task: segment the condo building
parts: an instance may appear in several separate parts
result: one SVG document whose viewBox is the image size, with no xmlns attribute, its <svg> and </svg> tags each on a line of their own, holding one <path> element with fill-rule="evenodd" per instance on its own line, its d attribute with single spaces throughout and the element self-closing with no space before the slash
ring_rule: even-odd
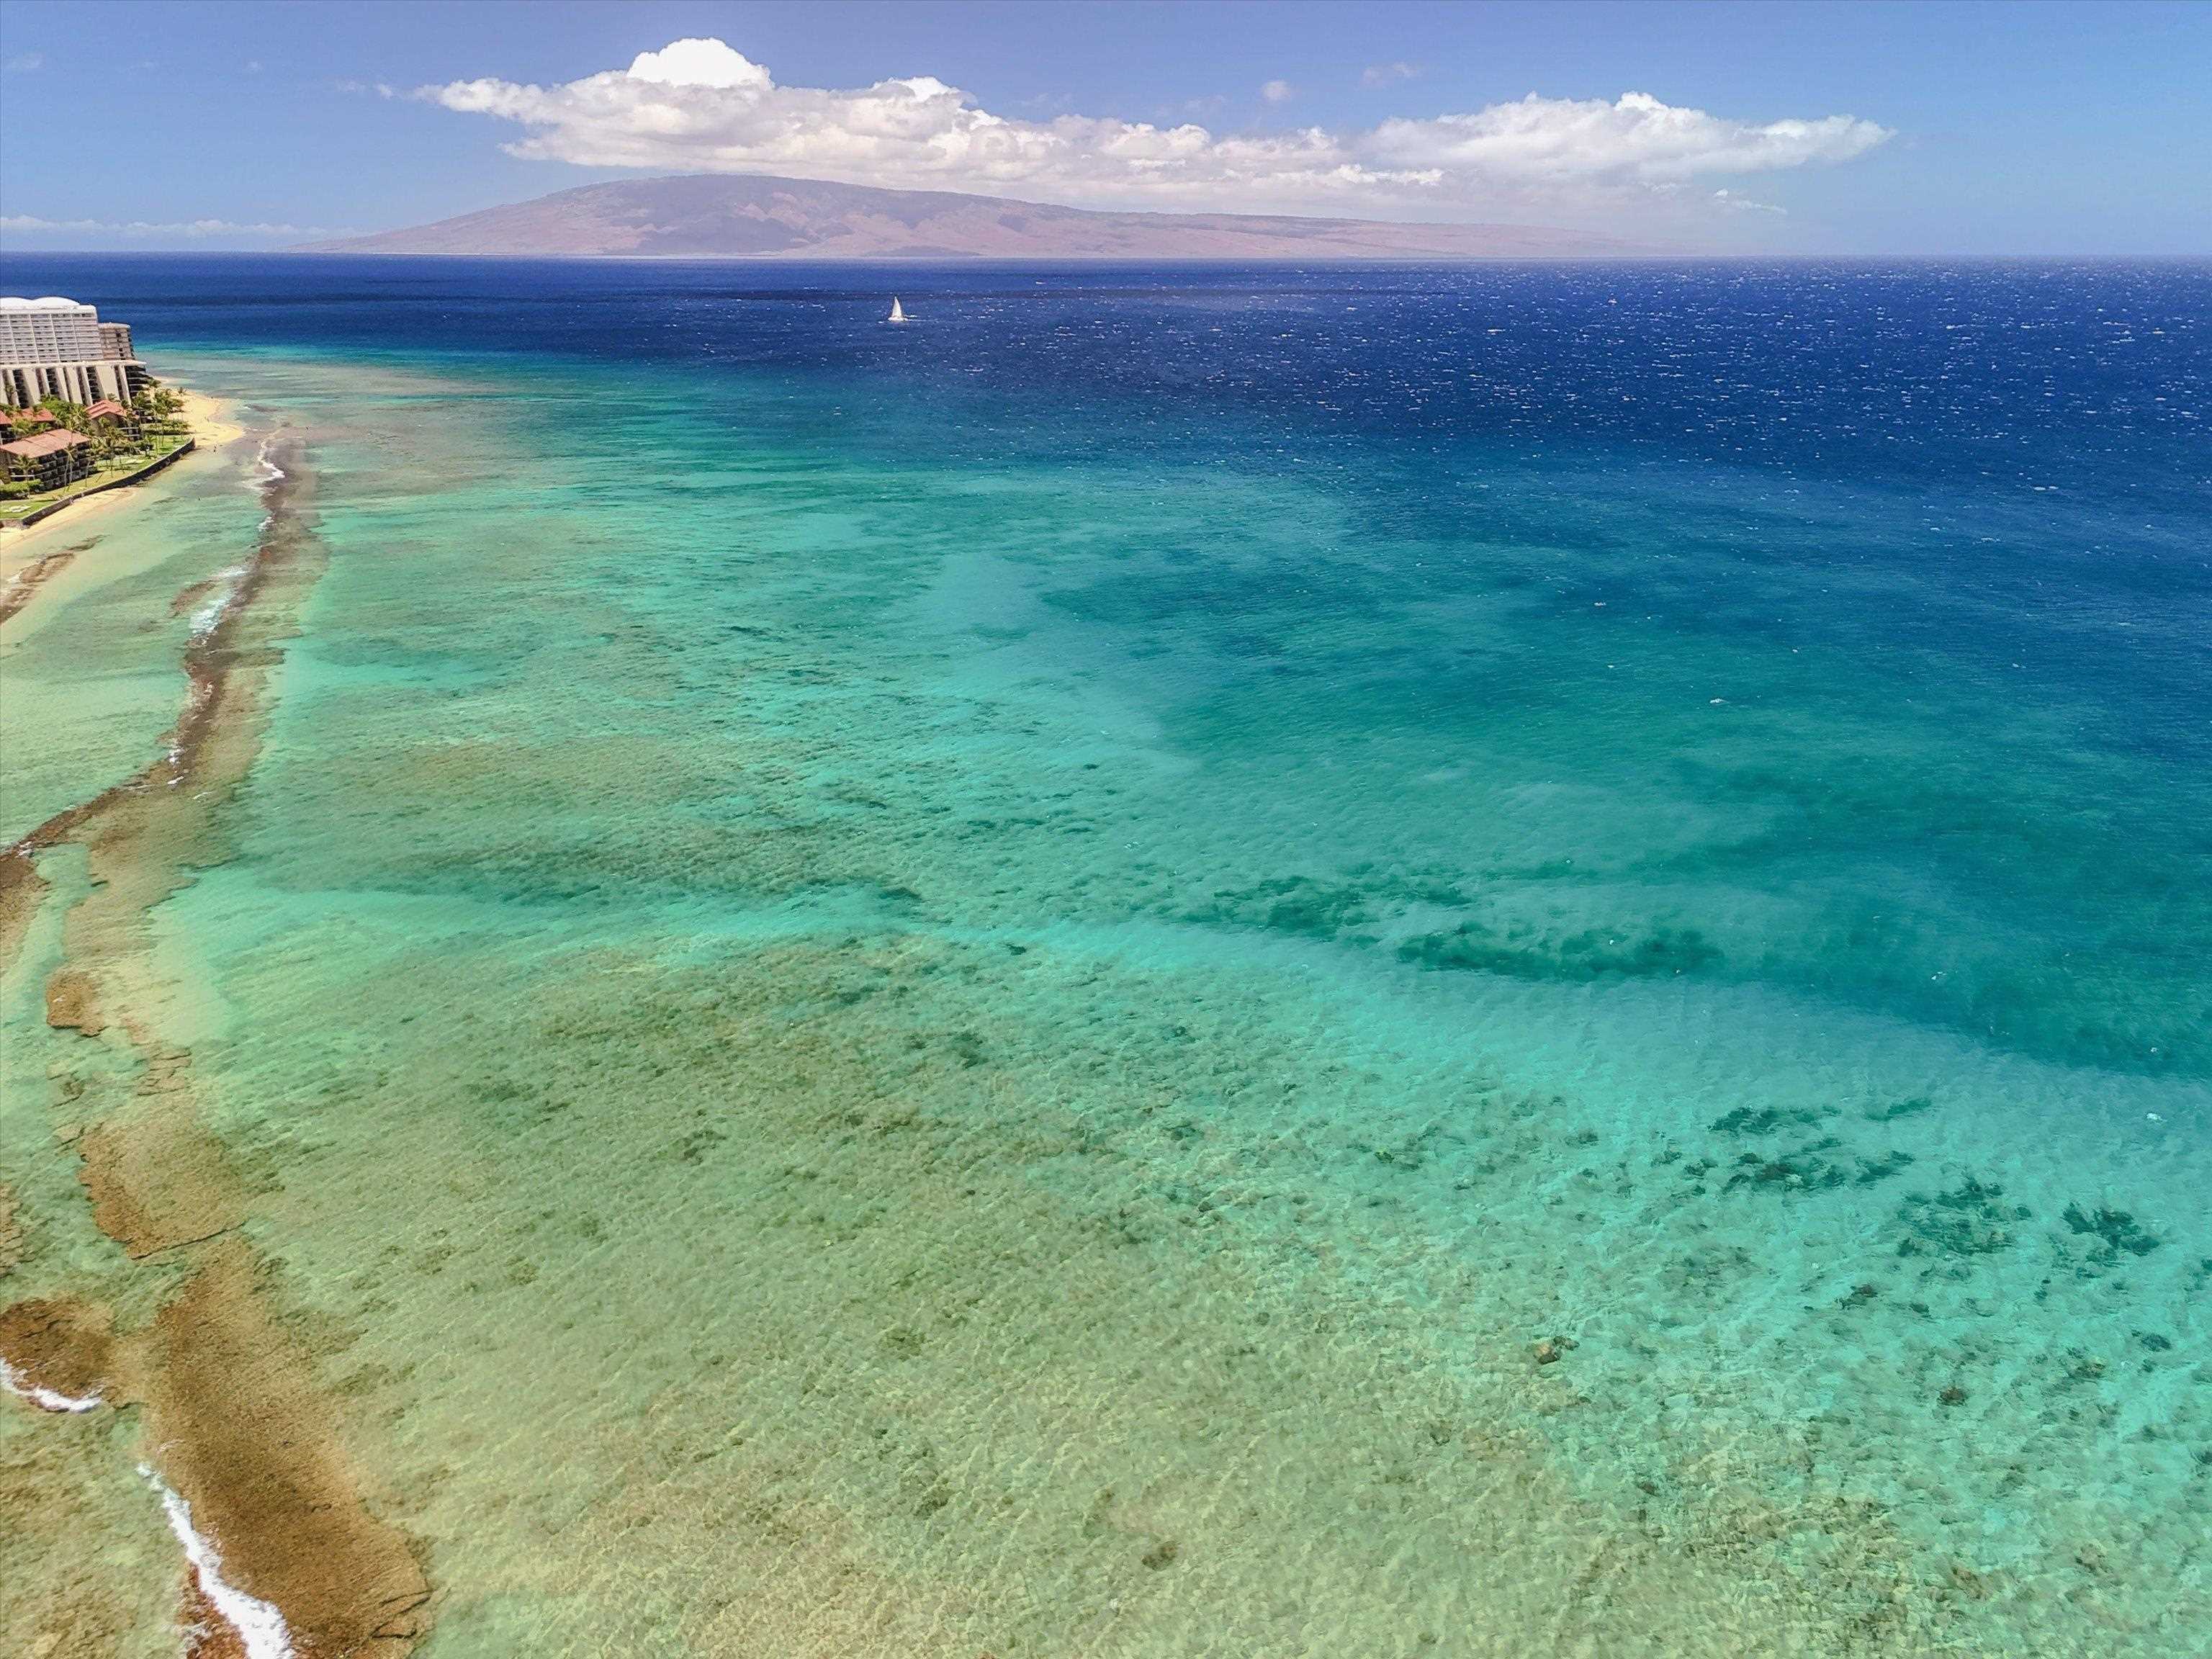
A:
<svg viewBox="0 0 2212 1659">
<path fill-rule="evenodd" d="M 31 299 L 0 297 L 0 406 L 26 408 L 48 398 L 88 404 L 106 397 L 124 402 L 153 381 L 150 373 L 134 357 L 129 325 L 100 321 L 95 307 L 55 295 Z"/>
</svg>

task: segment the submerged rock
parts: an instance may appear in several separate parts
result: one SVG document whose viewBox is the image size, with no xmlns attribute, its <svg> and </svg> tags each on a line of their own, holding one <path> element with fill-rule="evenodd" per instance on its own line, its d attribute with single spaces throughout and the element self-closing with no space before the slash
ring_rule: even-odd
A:
<svg viewBox="0 0 2212 1659">
<path fill-rule="evenodd" d="M 75 1030 L 86 1037 L 99 1036 L 106 1028 L 106 1021 L 100 1011 L 95 985 L 90 975 L 73 969 L 57 969 L 49 981 L 46 990 L 46 1023 L 56 1030 Z"/>
</svg>

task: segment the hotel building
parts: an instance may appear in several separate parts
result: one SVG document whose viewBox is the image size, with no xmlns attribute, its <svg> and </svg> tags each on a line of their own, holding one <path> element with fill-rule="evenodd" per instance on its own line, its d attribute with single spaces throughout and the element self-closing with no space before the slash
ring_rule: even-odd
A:
<svg viewBox="0 0 2212 1659">
<path fill-rule="evenodd" d="M 100 322 L 94 307 L 57 296 L 30 299 L 0 297 L 0 406 L 27 407 L 48 398 L 88 404 L 106 397 L 126 403 L 134 392 L 150 384 L 153 377 L 133 355 L 130 328 L 125 325 Z"/>
</svg>

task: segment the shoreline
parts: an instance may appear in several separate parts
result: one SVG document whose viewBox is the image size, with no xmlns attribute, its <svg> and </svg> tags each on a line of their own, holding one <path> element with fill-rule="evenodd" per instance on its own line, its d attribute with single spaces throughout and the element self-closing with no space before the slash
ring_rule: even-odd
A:
<svg viewBox="0 0 2212 1659">
<path fill-rule="evenodd" d="M 43 545 L 60 532 L 72 532 L 130 503 L 154 499 L 161 482 L 173 477 L 199 456 L 219 454 L 246 435 L 234 401 L 198 392 L 182 392 L 192 447 L 155 471 L 133 483 L 76 496 L 64 501 L 35 525 L 0 526 L 0 586 L 14 584 L 21 574 L 41 562 L 52 550 Z M 0 600 L 0 620 L 18 611 L 30 600 L 27 593 L 11 606 Z"/>
<path fill-rule="evenodd" d="M 47 1025 L 92 1038 L 111 1026 L 156 1089 L 78 1084 L 77 1175 L 96 1225 L 132 1263 L 161 1257 L 185 1269 L 148 1324 L 118 1333 L 113 1302 L 72 1295 L 17 1304 L 0 1333 L 9 1387 L 46 1410 L 133 1407 L 147 1425 L 137 1463 L 184 1549 L 185 1652 L 280 1659 L 296 1651 L 404 1653 L 427 1626 L 429 1590 L 401 1538 L 369 1513 L 328 1401 L 263 1299 L 265 1264 L 240 1237 L 245 1194 L 204 1118 L 189 1047 L 161 1035 L 160 973 L 149 957 L 138 924 L 218 846 L 217 814 L 253 763 L 268 713 L 275 661 L 320 567 L 309 475 L 296 434 L 281 434 L 264 447 L 261 527 L 246 568 L 185 649 L 185 696 L 157 755 L 132 777 L 61 811 L 0 854 L 0 946 L 19 950 L 29 912 L 51 895 L 38 855 L 68 841 L 85 845 L 96 880 L 64 916 L 64 962 L 47 979 Z"/>
</svg>

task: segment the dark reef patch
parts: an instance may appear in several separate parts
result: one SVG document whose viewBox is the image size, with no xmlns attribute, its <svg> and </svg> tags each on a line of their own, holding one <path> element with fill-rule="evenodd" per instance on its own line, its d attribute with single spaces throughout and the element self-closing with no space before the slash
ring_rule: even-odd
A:
<svg viewBox="0 0 2212 1659">
<path fill-rule="evenodd" d="M 1859 1169 L 1854 1179 L 1856 1184 L 1865 1186 L 1875 1185 L 1908 1167 L 1916 1162 L 1912 1155 L 1899 1149 L 1893 1149 L 1878 1158 L 1858 1158 Z"/>
<path fill-rule="evenodd" d="M 2027 1209 L 2002 1204 L 2002 1187 L 1970 1176 L 1956 1188 L 1933 1194 L 1914 1194 L 1905 1198 L 1899 1212 L 1906 1231 L 1898 1248 L 1898 1255 L 1908 1256 L 1934 1252 L 1967 1257 L 1994 1254 L 2014 1243 L 2014 1224 L 2029 1218 Z"/>
<path fill-rule="evenodd" d="M 2076 1235 L 2093 1235 L 2100 1240 L 2107 1259 L 2123 1251 L 2139 1257 L 2148 1255 L 2159 1248 L 2161 1241 L 2141 1229 L 2130 1213 L 2100 1206 L 2092 1212 L 2085 1212 L 2078 1204 L 2069 1204 L 2063 1217 L 2070 1231 Z"/>
<path fill-rule="evenodd" d="M 1296 876 L 1265 881 L 1247 888 L 1218 890 L 1211 903 L 1194 913 L 1193 920 L 1206 923 L 1260 927 L 1307 938 L 1331 940 L 1346 929 L 1372 923 L 1365 893 L 1356 886 L 1326 883 Z"/>
<path fill-rule="evenodd" d="M 1825 1138 L 1772 1158 L 1746 1152 L 1736 1160 L 1737 1167 L 1724 1185 L 1723 1191 L 1732 1191 L 1740 1186 L 1771 1187 L 1791 1190 L 1824 1190 L 1843 1185 L 1851 1177 L 1838 1161 L 1824 1156 L 1840 1146 L 1833 1138 Z"/>
<path fill-rule="evenodd" d="M 1786 1111 L 1770 1107 L 1756 1109 L 1739 1106 L 1711 1122 L 1710 1128 L 1717 1133 L 1764 1136 L 1785 1125 L 1810 1128 L 1829 1114 L 1813 1109 L 1796 1109 Z"/>
<path fill-rule="evenodd" d="M 1659 928 L 1638 939 L 1589 929 L 1559 939 L 1523 924 L 1500 931 L 1471 919 L 1449 930 L 1417 936 L 1402 942 L 1396 951 L 1401 961 L 1434 969 L 1487 971 L 1523 980 L 1585 981 L 1610 977 L 1667 977 L 1708 970 L 1722 962 L 1722 952 L 1694 929 Z"/>
<path fill-rule="evenodd" d="M 1891 1122 L 1933 1109 L 1933 1102 L 1929 1097 L 1921 1096 L 1894 1102 L 1881 1106 L 1867 1108 L 1864 1115 L 1868 1121 L 1881 1123 Z"/>
</svg>

